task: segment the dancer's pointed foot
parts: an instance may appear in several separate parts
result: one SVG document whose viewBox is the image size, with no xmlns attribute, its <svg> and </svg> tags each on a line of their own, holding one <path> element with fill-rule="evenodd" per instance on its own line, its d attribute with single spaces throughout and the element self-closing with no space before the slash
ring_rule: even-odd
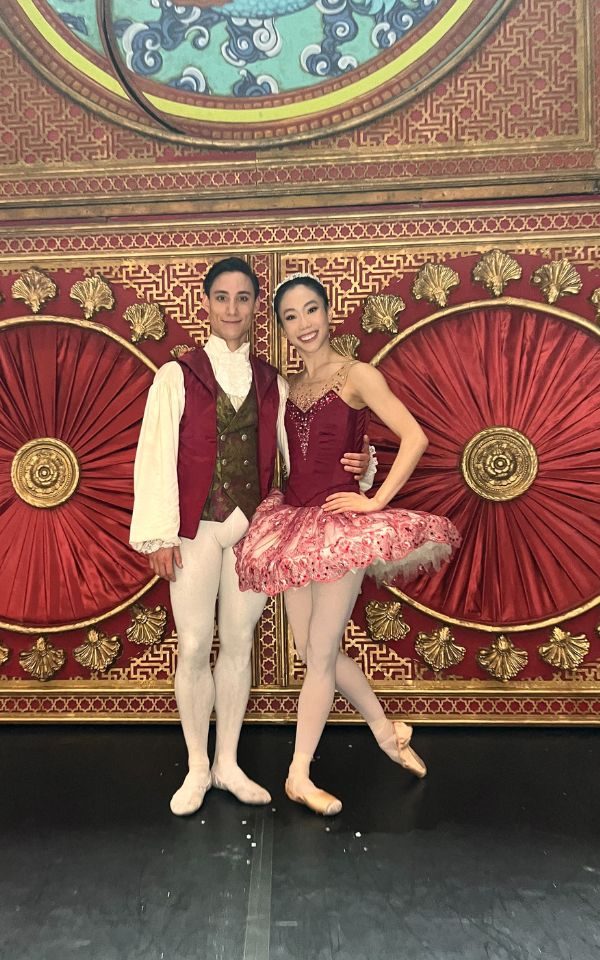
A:
<svg viewBox="0 0 600 960">
<path fill-rule="evenodd" d="M 424 778 L 427 773 L 426 765 L 416 752 L 409 746 L 412 735 L 412 727 L 404 722 L 394 720 L 393 725 L 398 751 L 398 763 L 419 778 Z"/>
<path fill-rule="evenodd" d="M 325 816 L 334 816 L 341 812 L 342 804 L 339 799 L 314 785 L 310 779 L 306 778 L 299 779 L 289 775 L 284 786 L 287 797 L 294 802 L 303 804 L 316 813 Z"/>
<path fill-rule="evenodd" d="M 249 778 L 245 774 L 237 764 L 231 764 L 227 765 L 216 762 L 211 770 L 212 783 L 214 787 L 232 793 L 241 803 L 255 805 L 264 805 L 271 802 L 271 797 L 267 790 Z"/>
<path fill-rule="evenodd" d="M 427 769 L 423 761 L 409 745 L 413 731 L 411 726 L 401 721 L 393 721 L 383 718 L 369 725 L 380 747 L 392 760 L 408 770 L 420 779 L 426 776 Z"/>
<path fill-rule="evenodd" d="M 190 769 L 181 786 L 172 797 L 170 803 L 171 812 L 177 816 L 188 816 L 196 812 L 202 806 L 206 792 L 211 788 L 210 772 L 206 770 L 196 771 Z"/>
</svg>

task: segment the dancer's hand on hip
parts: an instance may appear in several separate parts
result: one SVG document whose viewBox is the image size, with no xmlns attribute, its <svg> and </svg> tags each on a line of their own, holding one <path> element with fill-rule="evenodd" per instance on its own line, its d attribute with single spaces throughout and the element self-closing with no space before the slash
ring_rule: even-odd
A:
<svg viewBox="0 0 600 960">
<path fill-rule="evenodd" d="M 338 513 L 344 512 L 365 513 L 369 513 L 384 509 L 386 504 L 380 502 L 374 497 L 370 498 L 361 493 L 345 492 L 340 492 L 328 496 L 322 508 L 325 512 Z"/>
<path fill-rule="evenodd" d="M 176 577 L 175 573 L 176 567 L 183 568 L 180 549 L 177 545 L 173 547 L 163 547 L 147 555 L 148 559 L 149 565 L 154 574 L 169 581 L 175 582 Z"/>
</svg>

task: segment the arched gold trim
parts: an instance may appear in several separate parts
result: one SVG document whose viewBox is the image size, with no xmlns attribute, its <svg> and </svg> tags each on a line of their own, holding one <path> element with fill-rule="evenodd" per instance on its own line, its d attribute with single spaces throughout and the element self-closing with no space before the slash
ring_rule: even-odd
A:
<svg viewBox="0 0 600 960">
<path fill-rule="evenodd" d="M 106 5 L 102 0 L 96 5 L 102 41 L 110 73 L 101 67 L 109 82 L 108 94 L 102 86 L 95 100 L 92 92 L 96 83 L 84 73 L 79 73 L 79 83 L 74 84 L 72 75 L 64 79 L 56 69 L 56 63 L 66 59 L 50 44 L 46 44 L 53 54 L 50 63 L 36 55 L 40 36 L 45 39 L 29 16 L 27 43 L 17 30 L 22 24 L 16 16 L 0 18 L 0 31 L 5 33 L 9 41 L 33 68 L 61 92 L 84 107 L 120 126 L 167 141 L 183 144 L 246 150 L 250 146 L 255 149 L 276 147 L 283 143 L 296 144 L 331 135 L 332 128 L 325 125 L 317 130 L 309 128 L 285 135 L 278 131 L 267 137 L 250 139 L 219 136 L 215 129 L 197 135 L 178 130 L 174 125 L 177 118 L 168 114 L 163 117 L 146 97 L 136 93 L 128 81 L 126 70 L 118 58 L 109 55 L 113 45 L 106 29 L 102 12 Z M 516 0 L 497 0 L 486 17 L 470 35 L 425 78 L 417 79 L 408 91 L 401 96 L 376 103 L 360 117 L 351 116 L 338 120 L 333 129 L 338 132 L 354 128 L 360 122 L 372 121 L 396 108 L 399 102 L 406 103 L 437 83 L 480 47 L 513 5 Z M 126 116 L 113 105 L 121 100 L 130 107 Z M 139 118 L 133 115 L 137 107 L 142 112 Z M 71 49 L 71 57 L 77 46 Z"/>
<path fill-rule="evenodd" d="M 398 344 L 431 323 L 449 316 L 469 310 L 481 309 L 488 307 L 497 308 L 501 306 L 515 306 L 548 314 L 572 322 L 594 334 L 600 337 L 600 327 L 593 322 L 568 311 L 543 302 L 511 297 L 497 297 L 499 298 L 471 301 L 445 308 L 423 318 L 401 332 L 381 349 L 370 361 L 371 365 L 377 367 Z"/>
<path fill-rule="evenodd" d="M 48 315 L 23 315 L 0 320 L 0 332 L 6 328 L 22 325 L 31 326 L 39 323 L 44 324 L 60 323 L 70 326 L 82 327 L 107 336 L 121 345 L 134 355 L 156 374 L 158 368 L 144 353 L 110 328 L 90 320 Z"/>
<path fill-rule="evenodd" d="M 114 331 L 107 327 L 89 320 L 56 316 L 33 316 L 27 315 L 4 319 L 0 321 L 0 332 L 11 327 L 41 324 L 61 323 L 66 325 L 79 327 L 105 335 L 124 347 L 151 370 L 155 373 L 158 368 L 145 354 Z M 132 605 L 146 593 L 158 580 L 158 576 L 153 576 L 143 587 L 121 604 L 102 614 L 73 623 L 50 626 L 46 625 L 26 626 L 0 620 L 0 628 L 13 632 L 24 634 L 57 633 L 70 631 L 91 626 L 105 620 Z"/>
<path fill-rule="evenodd" d="M 515 306 L 540 312 L 571 322 L 600 338 L 600 328 L 592 322 L 573 313 L 546 303 L 511 297 L 500 297 L 479 301 L 471 301 L 440 310 L 422 319 L 403 331 L 387 344 L 369 362 L 377 367 L 396 347 L 410 336 L 437 320 L 467 311 L 489 307 L 494 308 L 501 306 Z M 438 620 L 471 629 L 494 633 L 505 631 L 512 633 L 529 631 L 563 622 L 569 618 L 579 616 L 600 604 L 600 594 L 578 607 L 561 614 L 541 620 L 517 624 L 485 624 L 452 617 L 418 602 L 398 588 L 389 586 L 387 588 L 393 595 L 414 608 Z"/>
</svg>

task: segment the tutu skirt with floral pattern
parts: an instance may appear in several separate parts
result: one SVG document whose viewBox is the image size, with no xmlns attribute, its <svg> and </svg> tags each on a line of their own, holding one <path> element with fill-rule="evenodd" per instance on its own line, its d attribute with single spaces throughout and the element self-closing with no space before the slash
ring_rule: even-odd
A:
<svg viewBox="0 0 600 960">
<path fill-rule="evenodd" d="M 381 583 L 405 583 L 422 573 L 438 571 L 449 560 L 460 543 L 460 534 L 447 518 L 420 512 L 393 508 L 366 514 L 353 512 L 327 513 L 319 506 L 296 506 L 285 504 L 281 491 L 272 491 L 257 509 L 246 537 L 235 547 L 236 563 L 241 589 L 275 595 L 290 588 L 302 586 L 312 581 L 327 582 L 338 580 L 350 571 L 361 569 Z"/>
</svg>

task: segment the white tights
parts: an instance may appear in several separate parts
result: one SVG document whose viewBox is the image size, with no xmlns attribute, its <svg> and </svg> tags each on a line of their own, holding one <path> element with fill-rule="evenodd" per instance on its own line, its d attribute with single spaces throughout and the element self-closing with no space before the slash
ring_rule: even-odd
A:
<svg viewBox="0 0 600 960">
<path fill-rule="evenodd" d="M 173 797 L 170 808 L 179 815 L 191 813 L 198 809 L 211 782 L 207 745 L 210 716 L 214 705 L 217 721 L 216 751 L 212 770 L 212 784 L 235 794 L 244 803 L 268 803 L 270 798 L 267 792 L 247 778 L 237 765 L 237 746 L 251 686 L 251 656 L 254 630 L 265 604 L 266 595 L 241 591 L 235 568 L 234 546 L 246 532 L 249 522 L 238 508 L 224 522 L 201 521 L 197 535 L 193 540 L 183 538 L 181 544 L 182 568 L 176 570 L 176 581 L 171 584 L 171 599 L 178 638 L 178 657 L 175 681 L 175 692 L 188 754 L 189 772 L 182 786 Z M 218 612 L 219 652 L 213 675 L 210 664 L 217 599 Z"/>
<path fill-rule="evenodd" d="M 338 581 L 323 583 L 312 582 L 300 588 L 287 590 L 284 595 L 287 615 L 294 637 L 297 652 L 306 665 L 306 673 L 298 704 L 298 717 L 294 755 L 290 771 L 296 792 L 310 790 L 309 767 L 330 712 L 336 688 L 367 721 L 381 747 L 395 759 L 396 744 L 392 723 L 385 718 L 383 709 L 364 674 L 357 663 L 340 650 L 341 640 L 361 588 L 363 571 L 349 572 Z"/>
</svg>

